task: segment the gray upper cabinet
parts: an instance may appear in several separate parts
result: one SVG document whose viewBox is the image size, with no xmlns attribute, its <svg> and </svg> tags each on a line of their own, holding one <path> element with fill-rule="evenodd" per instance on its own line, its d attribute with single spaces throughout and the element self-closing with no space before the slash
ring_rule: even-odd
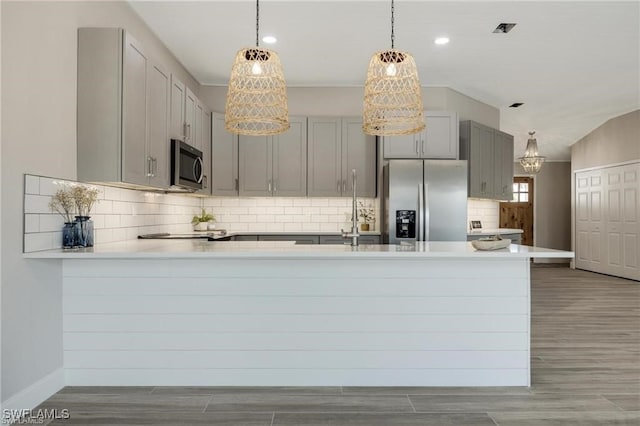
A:
<svg viewBox="0 0 640 426">
<path fill-rule="evenodd" d="M 238 173 L 238 136 L 228 132 L 225 128 L 225 121 L 224 114 L 214 113 L 212 115 L 212 180 L 211 184 L 212 190 L 212 195 L 223 196 L 234 196 L 238 195 L 239 184 Z"/>
<path fill-rule="evenodd" d="M 425 129 L 421 132 L 411 135 L 392 136 L 383 138 L 383 154 L 384 158 L 417 158 L 440 159 L 457 159 L 459 146 L 458 125 L 458 116 L 456 112 L 438 111 L 425 111 L 425 121 L 426 125 Z"/>
<path fill-rule="evenodd" d="M 189 88 L 186 88 L 185 98 L 184 117 L 185 122 L 184 124 L 185 128 L 184 132 L 185 136 L 185 142 L 194 147 L 200 150 L 202 150 L 200 146 L 198 146 L 199 142 L 196 133 L 196 120 L 198 107 L 199 103 L 197 98 Z"/>
<path fill-rule="evenodd" d="M 344 182 L 342 196 L 351 196 L 353 192 L 352 181 L 352 170 L 355 169 L 357 179 L 356 184 L 357 196 L 374 198 L 376 194 L 376 141 L 375 136 L 365 134 L 362 129 L 362 118 L 344 118 L 342 121 L 342 178 Z"/>
<path fill-rule="evenodd" d="M 513 166 L 513 137 L 497 130 L 472 121 L 462 121 L 460 125 L 460 159 L 468 160 L 469 180 L 469 197 L 505 200 L 510 200 L 512 196 Z"/>
<path fill-rule="evenodd" d="M 306 117 L 290 117 L 291 128 L 286 132 L 279 135 L 269 136 L 239 136 L 239 195 L 244 196 L 306 196 L 306 174 L 307 130 Z"/>
<path fill-rule="evenodd" d="M 170 82 L 170 74 L 164 69 L 160 65 L 150 62 L 149 66 L 148 81 L 147 115 L 148 119 L 148 153 L 147 160 L 150 171 L 149 181 L 151 186 L 159 188 L 165 188 L 169 186 L 169 161 L 170 141 L 169 132 L 170 94 L 171 89 Z"/>
<path fill-rule="evenodd" d="M 180 81 L 175 75 L 171 75 L 171 93 L 170 116 L 170 131 L 171 139 L 185 141 L 185 110 L 186 88 L 185 84 Z"/>
<path fill-rule="evenodd" d="M 140 45 L 123 29 L 113 28 L 79 28 L 78 34 L 77 150 L 78 158 L 78 180 L 91 182 L 122 183 L 151 187 L 166 188 L 168 182 L 166 171 L 167 152 L 162 150 L 168 146 L 169 75 L 163 68 L 149 59 Z"/>
<path fill-rule="evenodd" d="M 203 154 L 203 188 L 197 192 L 204 195 L 211 195 L 212 191 L 211 190 L 212 162 L 211 155 L 212 150 L 211 141 L 211 112 L 202 102 L 198 100 L 195 109 L 196 113 L 194 122 L 195 128 L 194 137 L 195 135 L 195 145 Z"/>
<path fill-rule="evenodd" d="M 376 138 L 363 133 L 361 118 L 309 117 L 308 144 L 308 195 L 336 197 L 351 195 L 351 170 L 355 168 L 357 172 L 357 195 L 363 197 L 375 197 L 376 191 Z"/>
</svg>

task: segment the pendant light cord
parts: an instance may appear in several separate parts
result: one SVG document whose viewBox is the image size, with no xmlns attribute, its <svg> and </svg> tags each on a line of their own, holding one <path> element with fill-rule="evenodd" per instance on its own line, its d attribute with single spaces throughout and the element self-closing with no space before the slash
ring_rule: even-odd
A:
<svg viewBox="0 0 640 426">
<path fill-rule="evenodd" d="M 259 0 L 256 0 L 256 47 L 259 47 Z"/>
<path fill-rule="evenodd" d="M 394 49 L 395 34 L 394 33 L 394 0 L 392 0 L 391 3 L 391 48 Z"/>
</svg>

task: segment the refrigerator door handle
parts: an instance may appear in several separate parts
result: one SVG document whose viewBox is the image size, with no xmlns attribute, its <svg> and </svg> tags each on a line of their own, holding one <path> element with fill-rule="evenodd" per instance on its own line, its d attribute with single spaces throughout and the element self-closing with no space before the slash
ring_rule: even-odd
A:
<svg viewBox="0 0 640 426">
<path fill-rule="evenodd" d="M 429 241 L 429 222 L 430 220 L 429 201 L 428 184 L 425 183 L 424 186 L 424 223 L 423 221 L 424 229 L 424 241 Z"/>
<path fill-rule="evenodd" d="M 423 184 L 418 184 L 418 218 L 416 226 L 416 241 L 424 241 L 423 235 L 424 217 L 424 193 Z"/>
</svg>

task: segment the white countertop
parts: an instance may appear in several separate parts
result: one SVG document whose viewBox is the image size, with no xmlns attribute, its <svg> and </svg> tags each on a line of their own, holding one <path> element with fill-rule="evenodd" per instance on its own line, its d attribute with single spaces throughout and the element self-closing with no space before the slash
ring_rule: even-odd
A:
<svg viewBox="0 0 640 426">
<path fill-rule="evenodd" d="M 470 231 L 466 234 L 469 236 L 478 235 L 487 235 L 508 234 L 523 233 L 523 229 L 505 228 L 496 228 L 492 229 L 481 229 Z"/>
<path fill-rule="evenodd" d="M 189 239 L 187 240 L 132 240 L 123 242 L 104 244 L 91 248 L 66 250 L 62 249 L 42 251 L 24 254 L 24 258 L 41 259 L 107 259 L 162 258 L 166 259 L 221 258 L 269 258 L 276 259 L 299 258 L 315 259 L 328 258 L 332 259 L 349 257 L 366 258 L 483 258 L 573 258 L 575 253 L 565 251 L 511 244 L 508 248 L 492 251 L 479 251 L 473 248 L 470 242 L 420 242 L 415 244 L 397 245 L 363 245 L 353 248 L 348 245 L 298 245 L 292 242 L 238 241 L 214 242 Z"/>
</svg>

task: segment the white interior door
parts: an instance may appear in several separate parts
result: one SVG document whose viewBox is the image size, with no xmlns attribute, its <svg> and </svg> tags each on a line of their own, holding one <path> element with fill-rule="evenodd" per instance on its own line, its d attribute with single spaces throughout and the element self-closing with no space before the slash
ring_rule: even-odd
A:
<svg viewBox="0 0 640 426">
<path fill-rule="evenodd" d="M 633 279 L 640 280 L 640 163 L 630 164 L 577 173 L 575 179 L 576 268 Z"/>
</svg>

